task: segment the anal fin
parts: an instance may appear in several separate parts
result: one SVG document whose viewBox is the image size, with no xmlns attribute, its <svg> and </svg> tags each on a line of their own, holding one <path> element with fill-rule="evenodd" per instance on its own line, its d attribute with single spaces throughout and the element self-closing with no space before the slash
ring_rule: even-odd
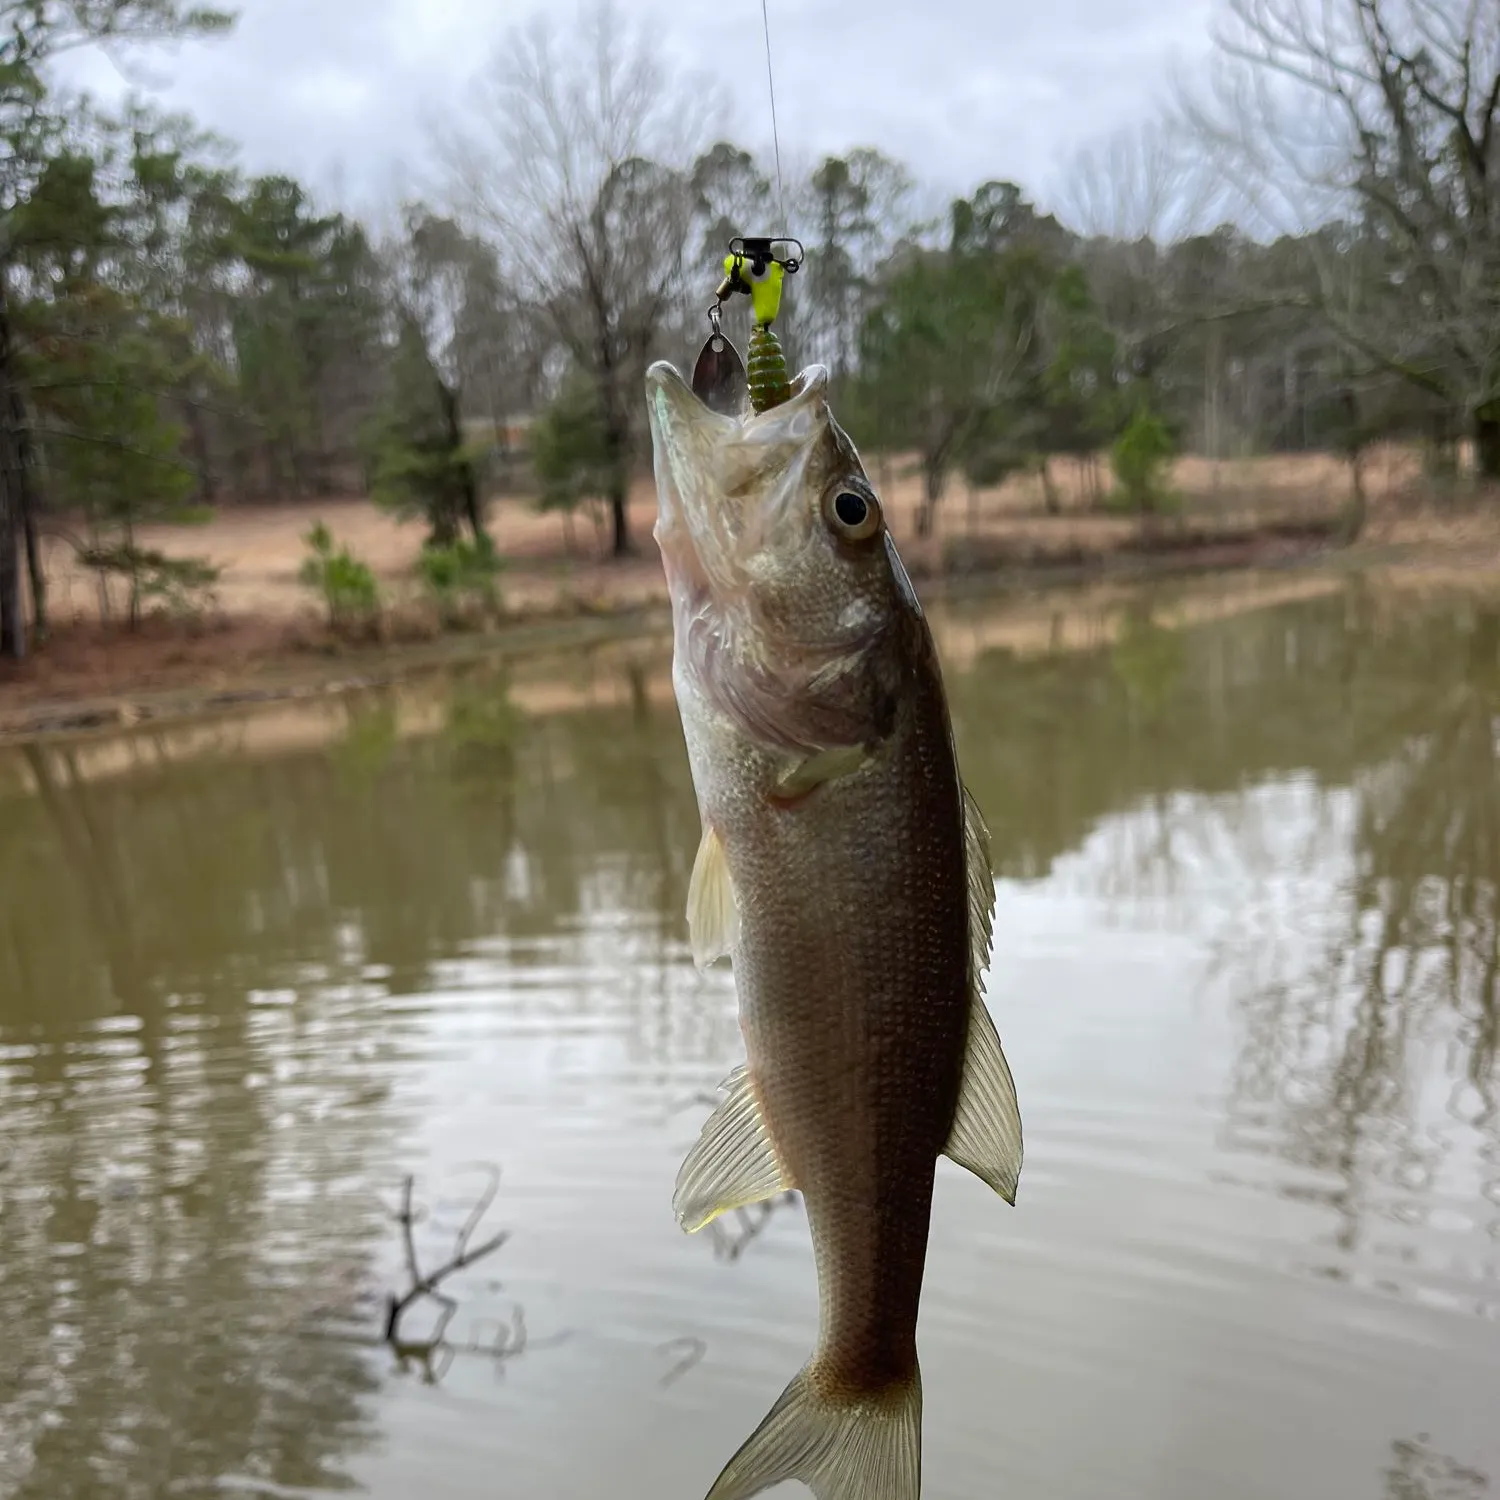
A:
<svg viewBox="0 0 1500 1500">
<path fill-rule="evenodd" d="M 779 1165 L 753 1088 L 748 1066 L 742 1064 L 720 1085 L 726 1097 L 717 1105 L 679 1171 L 673 1198 L 673 1209 L 682 1228 L 690 1233 L 700 1230 L 721 1214 L 770 1198 L 795 1186 Z"/>
<path fill-rule="evenodd" d="M 983 998 L 982 976 L 990 955 L 993 923 L 994 884 L 989 858 L 989 834 L 973 796 L 963 789 L 970 938 L 969 973 L 970 1006 L 965 1060 L 958 1109 L 943 1154 L 982 1179 L 1013 1206 L 1023 1159 L 1022 1127 L 1014 1082 L 993 1021 Z"/>
<path fill-rule="evenodd" d="M 706 823 L 690 879 L 687 903 L 687 916 L 690 944 L 695 965 L 701 970 L 731 951 L 738 932 L 738 910 L 723 844 L 713 826 Z"/>
</svg>

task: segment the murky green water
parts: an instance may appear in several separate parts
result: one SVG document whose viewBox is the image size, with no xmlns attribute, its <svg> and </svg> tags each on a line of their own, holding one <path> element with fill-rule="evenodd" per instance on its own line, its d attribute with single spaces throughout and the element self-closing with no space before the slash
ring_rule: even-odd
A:
<svg viewBox="0 0 1500 1500">
<path fill-rule="evenodd" d="M 673 1175 L 739 1045 L 729 976 L 693 973 L 681 915 L 698 825 L 660 645 L 651 643 L 221 725 L 0 757 L 0 1496 L 42 1500 L 367 1494 L 378 1499 L 696 1500 L 806 1355 L 817 1315 L 809 1242 L 797 1203 L 690 1239 L 670 1215 Z M 1354 581 L 1298 601 L 1165 629 L 1166 595 L 1108 614 L 976 605 L 940 617 L 961 753 L 1000 861 L 996 952 L 987 990 L 1020 1087 L 1029 1151 L 1017 1210 L 942 1162 L 922 1326 L 927 1500 L 1470 1499 L 1500 1476 L 1500 937 L 1500 613 L 1441 599 L 1395 609 Z M 402 1362 L 379 1343 L 386 1294 L 407 1286 L 396 1210 L 403 1173 L 414 1173 L 422 1267 L 441 1265 L 486 1180 L 481 1162 L 502 1166 L 501 1190 L 472 1241 L 509 1230 L 500 1249 L 442 1284 L 456 1303 L 441 1347 Z M 420 1342 L 440 1309 L 421 1302 L 403 1316 L 403 1337 Z"/>
</svg>

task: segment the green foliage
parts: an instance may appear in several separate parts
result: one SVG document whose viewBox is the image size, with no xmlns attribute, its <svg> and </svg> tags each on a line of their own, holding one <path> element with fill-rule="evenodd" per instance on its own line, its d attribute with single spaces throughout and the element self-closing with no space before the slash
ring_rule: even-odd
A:
<svg viewBox="0 0 1500 1500">
<path fill-rule="evenodd" d="M 530 432 L 531 465 L 539 489 L 538 504 L 544 510 L 574 510 L 581 504 L 607 495 L 612 476 L 612 459 L 596 388 L 586 376 L 575 370 L 564 383 L 555 400 L 535 419 Z"/>
<path fill-rule="evenodd" d="M 253 180 L 239 199 L 230 199 L 220 245 L 248 273 L 249 292 L 219 304 L 227 341 L 234 352 L 242 397 L 258 421 L 267 484 L 274 490 L 300 496 L 329 490 L 331 420 L 325 393 L 336 384 L 361 398 L 357 404 L 366 410 L 373 402 L 381 363 L 376 357 L 381 311 L 376 260 L 362 229 L 339 215 L 316 214 L 304 189 L 291 179 L 275 176 Z M 353 447 L 355 422 L 346 420 L 348 443 Z"/>
<path fill-rule="evenodd" d="M 176 381 L 177 370 L 163 336 L 162 319 L 115 290 L 79 280 L 66 300 L 48 303 L 30 300 L 17 311 L 21 331 L 32 338 L 21 368 L 32 375 L 31 390 L 36 416 L 34 437 L 46 461 L 54 495 L 82 513 L 87 537 L 81 559 L 98 574 L 107 608 L 112 578 L 128 582 L 128 620 L 137 621 L 143 607 L 154 602 L 177 616 L 200 613 L 217 572 L 203 560 L 175 558 L 137 544 L 136 532 L 147 524 L 180 524 L 192 518 L 193 473 L 182 457 L 184 429 L 158 394 Z"/>
<path fill-rule="evenodd" d="M 342 630 L 368 625 L 378 613 L 380 605 L 379 592 L 375 577 L 368 565 L 356 558 L 346 546 L 336 547 L 327 526 L 319 520 L 303 537 L 312 555 L 305 559 L 299 572 L 299 582 L 320 594 L 331 627 Z"/>
<path fill-rule="evenodd" d="M 926 531 L 951 467 L 961 464 L 975 484 L 1016 467 L 1033 442 L 1044 402 L 1041 324 L 1058 273 L 1043 243 L 1016 228 L 1036 222 L 1022 200 L 996 187 L 990 201 L 956 202 L 948 251 L 911 253 L 888 277 L 861 333 L 859 377 L 853 382 L 853 411 L 865 434 L 886 451 L 909 448 L 921 454 L 926 496 L 918 527 Z"/>
<path fill-rule="evenodd" d="M 424 587 L 439 609 L 445 625 L 463 624 L 472 610 L 492 615 L 499 607 L 497 578 L 502 565 L 488 536 L 482 533 L 479 540 L 458 540 L 444 547 L 425 545 L 418 559 L 417 570 Z"/>
<path fill-rule="evenodd" d="M 173 556 L 151 548 L 142 548 L 131 541 L 83 547 L 78 560 L 97 575 L 107 598 L 110 579 L 122 578 L 128 589 L 128 617 L 133 626 L 139 619 L 144 607 L 152 613 L 163 613 L 179 620 L 196 619 L 217 602 L 214 586 L 221 576 L 221 569 L 201 558 Z"/>
<path fill-rule="evenodd" d="M 1165 482 L 1165 471 L 1177 448 L 1163 420 L 1142 403 L 1116 440 L 1111 450 L 1111 463 L 1119 488 L 1111 497 L 1112 507 L 1138 514 L 1158 513 L 1175 508 L 1177 501 Z"/>
<path fill-rule="evenodd" d="M 461 527 L 468 522 L 476 544 L 486 537 L 479 520 L 479 466 L 489 445 L 465 440 L 460 422 L 456 392 L 443 380 L 431 357 L 424 334 L 414 318 L 403 318 L 401 333 L 393 361 L 389 394 L 364 429 L 363 440 L 372 471 L 374 499 L 401 519 L 420 517 L 426 521 L 432 547 L 449 549 L 457 542 Z"/>
<path fill-rule="evenodd" d="M 93 528 L 130 528 L 181 509 L 193 491 L 192 473 L 182 459 L 183 429 L 156 393 L 175 378 L 170 357 L 161 347 L 159 321 L 116 292 L 95 285 L 79 291 L 64 304 L 23 306 L 18 317 L 23 330 L 40 336 L 35 346 L 44 359 L 28 359 L 25 368 L 34 373 L 31 388 L 38 413 L 38 433 L 62 497 L 85 512 Z"/>
<path fill-rule="evenodd" d="M 1082 266 L 1072 264 L 1063 267 L 1052 282 L 1040 322 L 1043 365 L 1040 374 L 1039 445 L 1048 452 L 1082 455 L 1098 451 L 1116 429 L 1121 415 L 1116 377 L 1119 359 L 1118 341 L 1103 321 Z"/>
<path fill-rule="evenodd" d="M 993 433 L 980 429 L 973 434 L 962 449 L 961 466 L 965 479 L 975 488 L 997 488 L 1014 474 L 1032 466 L 1033 461 L 1026 452 L 1009 441 L 1003 433 Z"/>
</svg>

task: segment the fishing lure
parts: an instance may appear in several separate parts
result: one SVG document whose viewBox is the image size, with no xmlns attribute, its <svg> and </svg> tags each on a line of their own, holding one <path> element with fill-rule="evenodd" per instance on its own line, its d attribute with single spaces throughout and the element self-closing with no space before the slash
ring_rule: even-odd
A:
<svg viewBox="0 0 1500 1500">
<path fill-rule="evenodd" d="M 758 414 L 780 404 L 790 397 L 790 379 L 785 353 L 771 324 L 779 313 L 784 277 L 798 271 L 805 255 L 800 241 L 759 237 L 732 238 L 724 263 L 725 273 L 708 313 L 711 331 L 694 368 L 692 388 L 704 405 L 728 415 L 738 415 L 748 394 L 752 407 Z M 748 344 L 749 372 L 736 349 L 721 329 L 722 307 L 736 293 L 751 296 L 753 322 Z"/>
</svg>

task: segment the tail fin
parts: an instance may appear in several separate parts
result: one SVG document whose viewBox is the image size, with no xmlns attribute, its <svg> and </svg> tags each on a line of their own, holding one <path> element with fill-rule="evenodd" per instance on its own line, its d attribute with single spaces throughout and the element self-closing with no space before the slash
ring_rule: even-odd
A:
<svg viewBox="0 0 1500 1500">
<path fill-rule="evenodd" d="M 806 1366 L 791 1382 L 763 1420 L 722 1471 L 705 1500 L 747 1500 L 784 1481 L 797 1480 L 808 1486 L 817 1500 L 919 1500 L 921 1459 L 921 1375 L 914 1365 L 910 1385 L 856 1400 L 833 1400 L 814 1391 Z"/>
</svg>

